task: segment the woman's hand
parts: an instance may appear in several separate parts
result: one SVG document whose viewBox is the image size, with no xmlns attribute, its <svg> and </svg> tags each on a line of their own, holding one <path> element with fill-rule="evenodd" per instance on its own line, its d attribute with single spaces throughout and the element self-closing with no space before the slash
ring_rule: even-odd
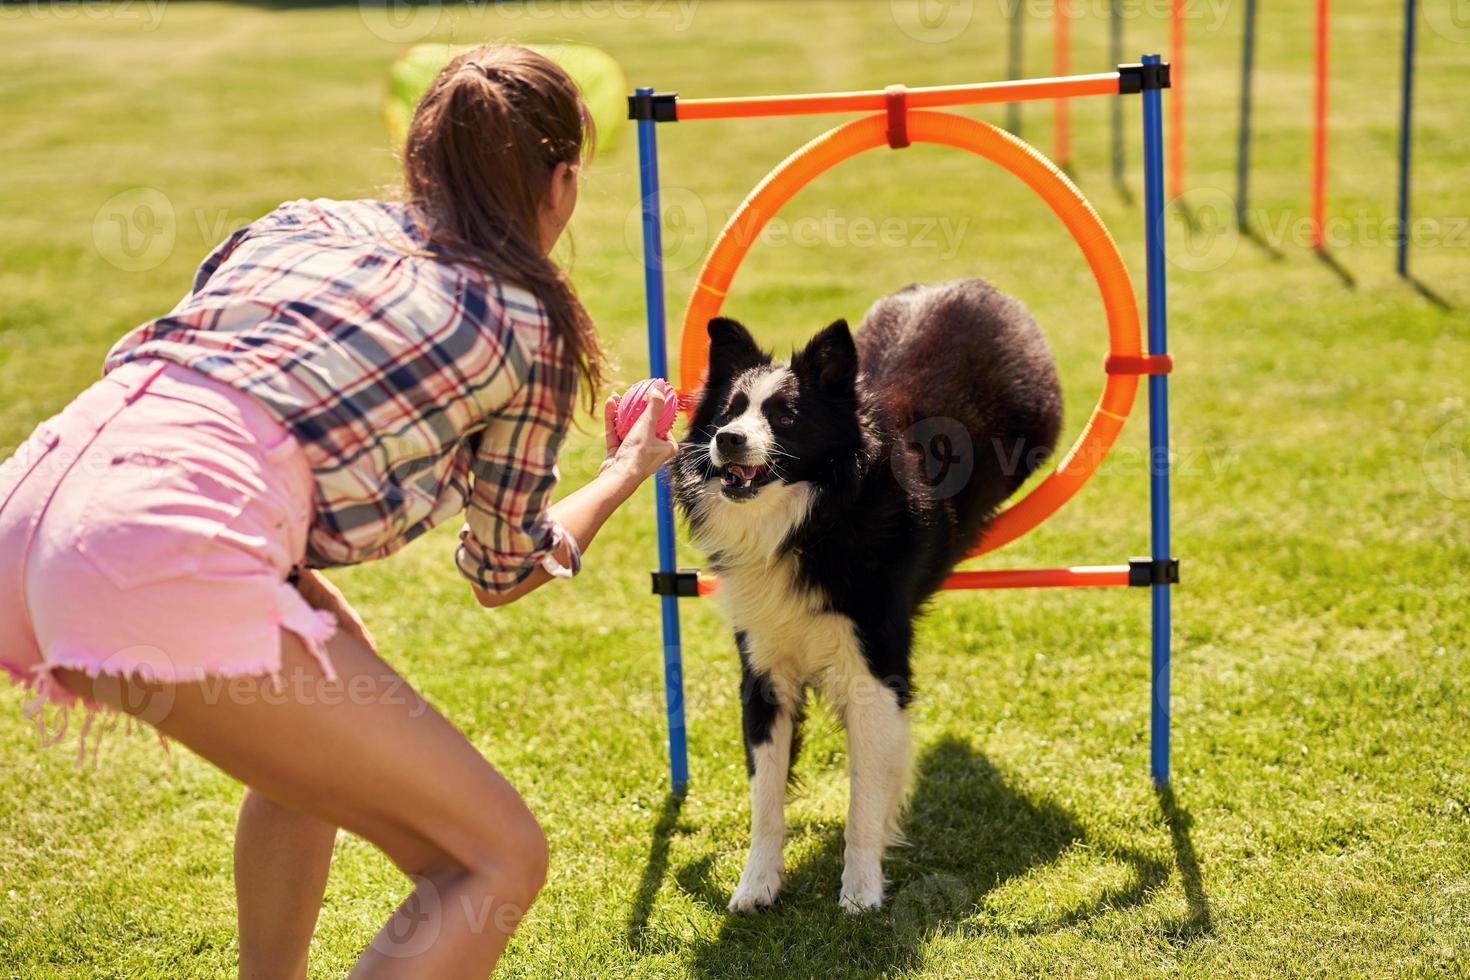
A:
<svg viewBox="0 0 1470 980">
<path fill-rule="evenodd" d="M 640 484 L 676 455 L 678 447 L 673 438 L 657 436 L 656 425 L 668 400 L 664 392 L 657 390 L 651 392 L 644 410 L 624 439 L 619 440 L 616 433 L 617 410 L 620 396 L 614 392 L 604 404 L 605 430 L 607 454 L 599 469 L 599 475 L 611 471 L 620 473 Z"/>
<path fill-rule="evenodd" d="M 549 513 L 578 543 L 584 556 L 594 536 L 616 509 L 631 496 L 646 479 L 677 454 L 677 443 L 672 439 L 656 435 L 656 424 L 668 400 L 661 391 L 651 394 L 645 410 L 624 439 L 619 440 L 615 431 L 619 395 L 610 395 L 604 406 L 605 429 L 607 453 L 595 479 L 551 506 Z M 473 590 L 479 602 L 486 607 L 500 606 L 515 601 L 552 579 L 544 567 L 537 567 L 521 584 L 506 592 L 491 594 L 477 587 Z M 557 558 L 565 566 L 569 560 L 569 553 L 558 553 Z"/>
</svg>

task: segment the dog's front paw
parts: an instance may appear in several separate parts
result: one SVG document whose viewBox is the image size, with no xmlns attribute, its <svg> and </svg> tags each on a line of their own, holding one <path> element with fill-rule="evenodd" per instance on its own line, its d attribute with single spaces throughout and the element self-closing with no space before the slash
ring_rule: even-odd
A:
<svg viewBox="0 0 1470 980">
<path fill-rule="evenodd" d="M 783 876 L 779 867 L 759 867 L 748 864 L 742 874 L 741 879 L 728 905 L 730 911 L 736 913 L 748 913 L 773 904 L 784 882 Z"/>
<path fill-rule="evenodd" d="M 880 864 L 867 862 L 857 863 L 850 860 L 844 870 L 839 905 L 844 911 L 855 914 L 880 907 L 883 902 L 884 883 Z"/>
</svg>

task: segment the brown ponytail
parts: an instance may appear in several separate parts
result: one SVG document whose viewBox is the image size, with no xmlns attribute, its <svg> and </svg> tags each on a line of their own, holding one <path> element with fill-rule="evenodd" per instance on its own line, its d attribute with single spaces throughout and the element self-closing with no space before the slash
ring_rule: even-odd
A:
<svg viewBox="0 0 1470 980">
<path fill-rule="evenodd" d="M 606 373 L 606 361 L 593 324 L 564 271 L 546 257 L 539 246 L 539 212 L 553 171 L 560 162 L 576 167 L 589 152 L 595 135 L 591 116 L 573 80 L 557 64 L 530 49 L 512 45 L 485 45 L 455 58 L 438 75 L 420 101 L 410 125 L 404 152 L 405 189 L 410 202 L 424 214 L 430 243 L 453 260 L 467 262 L 495 278 L 527 288 L 540 299 L 568 360 L 575 363 L 591 407 Z"/>
</svg>

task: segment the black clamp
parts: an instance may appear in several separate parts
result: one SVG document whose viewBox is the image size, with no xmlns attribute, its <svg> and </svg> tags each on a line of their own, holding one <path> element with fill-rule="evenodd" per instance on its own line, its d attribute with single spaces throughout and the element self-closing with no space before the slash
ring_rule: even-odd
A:
<svg viewBox="0 0 1470 980">
<path fill-rule="evenodd" d="M 1145 64 L 1137 63 L 1118 65 L 1120 94 L 1135 94 L 1146 90 L 1170 88 L 1170 65 L 1166 62 L 1156 64 Z"/>
<path fill-rule="evenodd" d="M 671 572 L 655 571 L 651 573 L 652 587 L 653 594 L 663 596 L 694 597 L 699 596 L 699 569 L 684 568 Z"/>
<path fill-rule="evenodd" d="M 1128 565 L 1128 585 L 1132 587 L 1145 587 L 1155 585 L 1169 585 L 1178 584 L 1180 580 L 1178 558 L 1161 559 L 1141 558 L 1130 558 Z"/>
<path fill-rule="evenodd" d="M 652 93 L 628 95 L 628 119 L 633 120 L 651 120 L 657 122 L 677 122 L 677 93 Z"/>
</svg>

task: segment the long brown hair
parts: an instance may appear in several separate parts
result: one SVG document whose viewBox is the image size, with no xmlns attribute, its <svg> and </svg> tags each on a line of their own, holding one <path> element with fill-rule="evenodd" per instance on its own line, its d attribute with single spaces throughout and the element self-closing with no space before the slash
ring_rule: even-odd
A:
<svg viewBox="0 0 1470 980">
<path fill-rule="evenodd" d="M 490 276 L 529 289 L 541 300 L 568 362 L 574 362 L 593 406 L 608 366 L 593 324 L 565 272 L 541 252 L 539 213 L 558 163 L 577 167 L 590 152 L 595 136 L 593 121 L 574 81 L 553 61 L 523 46 L 487 44 L 454 58 L 437 76 L 415 109 L 404 151 L 405 188 L 409 201 L 423 213 L 430 243 L 448 258 L 473 265 Z"/>
</svg>

